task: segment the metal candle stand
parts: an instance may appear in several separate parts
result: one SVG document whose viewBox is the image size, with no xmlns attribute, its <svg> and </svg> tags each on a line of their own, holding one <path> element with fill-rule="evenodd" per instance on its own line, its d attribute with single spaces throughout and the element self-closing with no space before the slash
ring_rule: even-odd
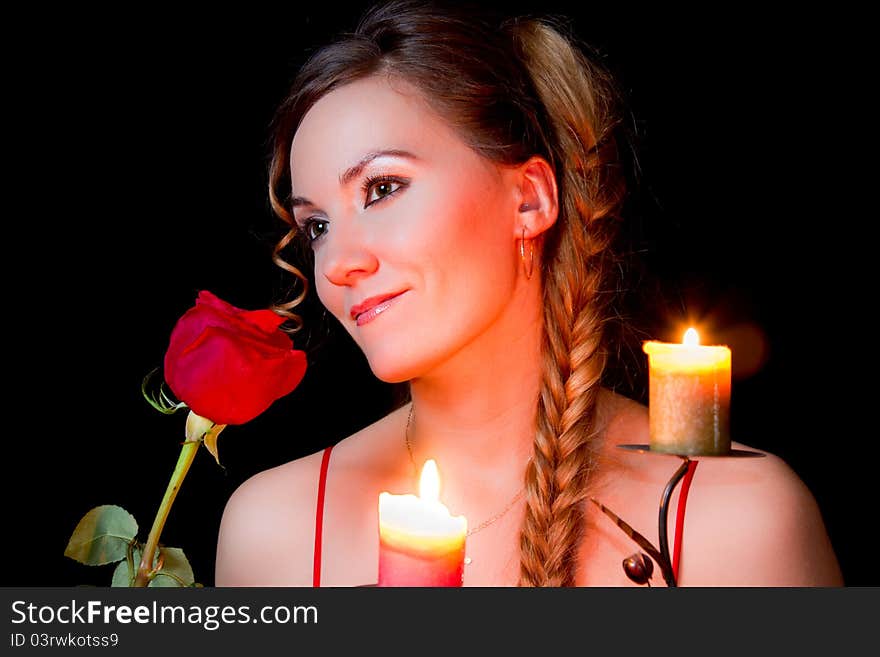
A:
<svg viewBox="0 0 880 657">
<path fill-rule="evenodd" d="M 763 453 L 751 450 L 731 449 L 725 454 L 681 454 L 652 450 L 649 444 L 623 444 L 616 447 L 644 454 L 674 456 L 683 459 L 683 463 L 675 472 L 665 486 L 660 500 L 658 533 L 659 539 L 659 549 L 654 546 L 641 534 L 635 530 L 612 511 L 593 498 L 592 501 L 608 516 L 657 563 L 668 587 L 677 587 L 676 577 L 673 569 L 669 551 L 667 530 L 668 520 L 668 508 L 672 493 L 686 474 L 691 462 L 691 456 L 724 458 L 763 457 Z M 649 580 L 653 569 L 649 561 L 639 561 L 639 554 L 624 559 L 624 569 L 628 577 L 637 583 L 650 585 Z"/>
</svg>

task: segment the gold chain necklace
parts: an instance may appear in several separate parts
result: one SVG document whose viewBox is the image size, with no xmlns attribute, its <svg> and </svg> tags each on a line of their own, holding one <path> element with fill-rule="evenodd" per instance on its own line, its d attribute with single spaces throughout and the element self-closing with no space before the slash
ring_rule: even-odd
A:
<svg viewBox="0 0 880 657">
<path fill-rule="evenodd" d="M 472 529 L 469 529 L 466 534 L 468 537 L 484 529 L 501 518 L 522 498 L 525 493 L 525 487 L 523 487 L 501 511 L 487 519 Z M 405 443 L 412 463 L 417 473 L 418 467 L 415 461 L 409 436 L 409 432 L 413 413 L 413 406 L 411 405 L 407 421 L 405 433 Z M 468 556 L 465 561 L 466 564 L 470 564 L 471 560 Z"/>
</svg>

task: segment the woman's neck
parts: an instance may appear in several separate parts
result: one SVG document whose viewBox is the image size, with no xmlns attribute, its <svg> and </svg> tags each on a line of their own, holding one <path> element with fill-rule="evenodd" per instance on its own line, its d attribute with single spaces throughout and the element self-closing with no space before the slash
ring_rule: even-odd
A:
<svg viewBox="0 0 880 657">
<path fill-rule="evenodd" d="M 521 290 L 523 298 L 511 299 L 510 310 L 495 325 L 430 374 L 411 380 L 412 414 L 409 429 L 409 441 L 418 472 L 426 459 L 434 458 L 440 471 L 443 498 L 452 503 L 475 497 L 489 499 L 512 495 L 521 487 L 526 464 L 533 451 L 535 415 L 541 380 L 541 352 L 542 326 L 540 314 L 540 288 Z"/>
</svg>

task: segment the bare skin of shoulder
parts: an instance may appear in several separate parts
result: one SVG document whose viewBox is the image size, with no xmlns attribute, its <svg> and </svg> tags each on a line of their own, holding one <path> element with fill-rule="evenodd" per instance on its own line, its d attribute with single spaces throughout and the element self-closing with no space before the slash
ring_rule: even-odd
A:
<svg viewBox="0 0 880 657">
<path fill-rule="evenodd" d="M 682 586 L 841 586 L 842 578 L 818 510 L 808 490 L 784 462 L 769 453 L 764 458 L 742 459 L 702 458 L 699 462 L 687 500 L 678 584 Z M 257 475 L 233 495 L 224 517 L 218 549 L 216 585 L 312 586 L 317 486 L 321 460 L 320 452 Z M 321 586 L 354 586 L 376 583 L 378 576 L 378 496 L 383 490 L 398 494 L 417 491 L 417 472 L 409 459 L 403 439 L 408 407 L 401 408 L 337 444 L 332 453 L 324 504 Z M 619 443 L 648 443 L 647 408 L 624 397 L 603 390 L 598 408 L 601 431 L 597 472 L 590 484 L 590 496 L 605 504 L 655 545 L 659 545 L 658 510 L 663 487 L 682 462 L 678 457 L 639 454 L 616 448 Z M 519 533 L 524 505 L 521 501 L 501 518 L 468 538 L 464 586 L 516 586 L 519 574 Z M 640 548 L 591 502 L 585 503 L 585 529 L 579 552 L 578 586 L 635 586 L 623 572 L 622 560 Z M 474 526 L 497 510 L 498 500 L 491 500 L 467 515 Z M 669 538 L 671 550 L 680 487 L 676 488 L 670 502 Z M 658 567 L 650 585 L 665 586 Z M 736 442 L 735 448 L 752 449 Z"/>
<path fill-rule="evenodd" d="M 763 453 L 759 458 L 691 457 L 699 461 L 687 497 L 678 586 L 842 586 L 842 576 L 814 497 L 787 464 L 776 456 L 734 441 L 732 448 Z M 599 477 L 592 496 L 614 510 L 655 545 L 659 545 L 659 508 L 663 488 L 682 462 L 679 457 L 653 454 L 639 454 L 614 447 L 622 443 L 649 443 L 646 408 L 618 396 L 607 431 Z M 593 504 L 587 508 L 587 528 L 582 548 L 582 581 L 584 585 L 631 585 L 622 570 L 622 559 L 640 549 Z M 677 486 L 671 497 L 667 532 L 671 550 L 681 486 Z M 656 569 L 652 585 L 665 585 Z"/>
</svg>

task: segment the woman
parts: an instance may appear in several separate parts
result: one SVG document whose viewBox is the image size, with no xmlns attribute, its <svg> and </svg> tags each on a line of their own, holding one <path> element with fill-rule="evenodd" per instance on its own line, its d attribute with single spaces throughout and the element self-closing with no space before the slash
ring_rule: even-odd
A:
<svg viewBox="0 0 880 657">
<path fill-rule="evenodd" d="M 306 282 L 279 254 L 294 239 L 306 240 L 314 256 L 315 287 L 320 301 L 350 333 L 381 381 L 408 382 L 411 401 L 327 451 L 316 453 L 251 477 L 229 499 L 222 522 L 217 555 L 216 585 L 360 586 L 378 581 L 377 501 L 380 491 L 415 492 L 420 465 L 429 457 L 439 464 L 446 507 L 470 520 L 464 586 L 632 585 L 620 565 L 637 547 L 589 498 L 597 498 L 657 545 L 657 502 L 676 460 L 628 453 L 615 445 L 649 442 L 646 408 L 601 386 L 611 346 L 606 329 L 612 309 L 612 244 L 625 192 L 618 144 L 619 106 L 611 79 L 558 29 L 537 19 L 502 20 L 473 11 L 404 1 L 381 5 L 366 15 L 356 32 L 317 52 L 301 71 L 277 118 L 270 193 L 274 209 L 292 228 L 275 253 L 280 264 Z M 688 500 L 686 540 L 680 546 L 679 585 L 840 585 L 842 578 L 817 506 L 802 482 L 781 460 L 769 454 L 759 459 L 703 459 Z M 305 293 L 279 310 L 290 315 Z"/>
</svg>

